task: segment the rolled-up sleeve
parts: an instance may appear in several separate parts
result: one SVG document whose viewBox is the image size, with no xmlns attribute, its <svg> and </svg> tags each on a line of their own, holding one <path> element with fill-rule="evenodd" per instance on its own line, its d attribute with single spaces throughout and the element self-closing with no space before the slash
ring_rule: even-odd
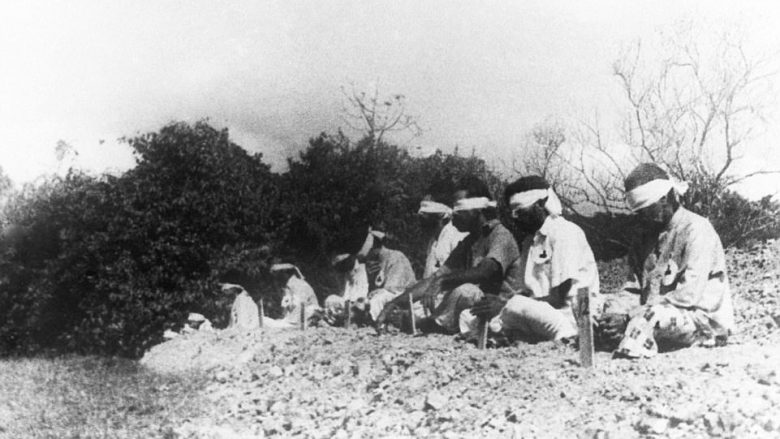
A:
<svg viewBox="0 0 780 439">
<path fill-rule="evenodd" d="M 577 228 L 573 227 L 567 227 L 562 230 L 563 232 L 556 236 L 551 255 L 551 268 L 550 277 L 551 287 L 557 287 L 569 279 L 582 283 L 589 284 L 587 277 L 593 274 L 586 271 L 594 265 L 594 260 L 592 252 L 583 232 Z"/>
<path fill-rule="evenodd" d="M 508 230 L 502 229 L 491 235 L 488 245 L 488 250 L 485 258 L 493 260 L 500 264 L 502 272 L 502 277 L 505 276 L 507 271 L 510 267 L 520 256 L 520 251 L 514 238 Z"/>
</svg>

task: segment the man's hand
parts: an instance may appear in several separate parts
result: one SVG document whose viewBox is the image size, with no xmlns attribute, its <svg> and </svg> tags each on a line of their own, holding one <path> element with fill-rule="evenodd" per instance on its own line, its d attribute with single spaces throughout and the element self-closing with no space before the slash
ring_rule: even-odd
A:
<svg viewBox="0 0 780 439">
<path fill-rule="evenodd" d="M 498 296 L 491 294 L 487 294 L 486 296 L 471 308 L 471 313 L 483 319 L 490 319 L 498 315 L 505 305 L 506 304 L 506 300 Z"/>
<path fill-rule="evenodd" d="M 438 295 L 438 289 L 434 290 L 432 289 L 425 292 L 421 299 L 422 304 L 430 313 L 434 312 L 436 305 L 436 299 Z"/>
<path fill-rule="evenodd" d="M 427 308 L 430 312 L 434 311 L 436 304 L 436 299 L 441 292 L 441 277 L 430 277 L 415 284 L 406 290 L 406 294 L 410 294 L 416 300 L 420 300 L 423 306 Z"/>
<path fill-rule="evenodd" d="M 596 318 L 596 328 L 597 342 L 604 348 L 610 350 L 614 349 L 618 346 L 624 335 L 629 319 L 628 314 L 612 313 L 608 313 Z"/>
<path fill-rule="evenodd" d="M 395 311 L 399 309 L 399 306 L 392 302 L 388 302 L 378 316 L 374 323 L 375 329 L 379 334 L 383 333 L 385 329 L 384 327 L 390 317 Z"/>
</svg>

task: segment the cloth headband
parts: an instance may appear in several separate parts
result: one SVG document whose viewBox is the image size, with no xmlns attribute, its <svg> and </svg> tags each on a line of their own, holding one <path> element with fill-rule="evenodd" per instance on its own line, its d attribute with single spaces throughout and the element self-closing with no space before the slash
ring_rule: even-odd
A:
<svg viewBox="0 0 780 439">
<path fill-rule="evenodd" d="M 337 255 L 332 258 L 331 263 L 334 266 L 350 257 L 351 255 L 347 253 L 343 253 Z"/>
<path fill-rule="evenodd" d="M 534 189 L 513 194 L 510 198 L 509 205 L 514 217 L 516 211 L 530 208 L 535 203 L 543 199 L 547 199 L 544 206 L 549 214 L 555 216 L 560 216 L 562 213 L 562 206 L 560 200 L 551 187 L 546 189 Z"/>
<path fill-rule="evenodd" d="M 495 208 L 497 205 L 496 201 L 490 200 L 486 197 L 475 197 L 473 198 L 464 198 L 456 201 L 453 208 L 453 212 L 468 210 L 472 210 L 490 208 Z"/>
<path fill-rule="evenodd" d="M 369 227 L 366 239 L 356 254 L 357 255 L 366 255 L 373 246 L 374 240 L 375 238 L 379 239 L 383 239 L 386 237 L 386 233 L 378 230 L 373 230 Z M 335 265 L 334 266 L 352 256 L 350 253 L 342 253 L 335 256 L 331 259 L 331 265 Z"/>
<path fill-rule="evenodd" d="M 239 289 L 241 291 L 245 291 L 244 287 L 241 286 L 241 285 L 229 283 L 224 283 L 222 284 L 221 285 L 221 290 L 226 293 L 231 292 L 235 289 Z"/>
<path fill-rule="evenodd" d="M 420 202 L 420 207 L 417 214 L 423 214 L 427 213 L 434 214 L 440 214 L 445 217 L 449 217 L 452 213 L 452 209 L 448 206 L 444 204 L 432 201 L 424 200 Z"/>
<path fill-rule="evenodd" d="M 682 195 L 688 190 L 688 184 L 684 182 L 679 182 L 668 179 L 657 179 L 636 187 L 626 193 L 626 200 L 630 210 L 634 212 L 647 207 L 655 203 L 668 193 L 673 188 L 678 195 Z"/>
<path fill-rule="evenodd" d="M 188 321 L 203 322 L 206 320 L 205 318 L 202 314 L 198 313 L 190 313 L 188 316 Z"/>
<path fill-rule="evenodd" d="M 360 256 L 366 256 L 374 244 L 374 240 L 377 239 L 384 240 L 387 234 L 378 230 L 374 230 L 369 227 L 368 232 L 366 239 L 360 249 L 356 254 Z"/>
<path fill-rule="evenodd" d="M 273 272 L 287 270 L 294 270 L 296 274 L 299 278 L 303 279 L 303 276 L 297 266 L 294 265 L 290 263 L 277 263 L 279 264 L 274 264 L 270 267 L 270 271 Z"/>
<path fill-rule="evenodd" d="M 386 235 L 386 233 L 378 230 L 374 230 L 370 228 L 369 229 L 369 234 L 376 238 L 383 239 L 385 239 Z"/>
</svg>

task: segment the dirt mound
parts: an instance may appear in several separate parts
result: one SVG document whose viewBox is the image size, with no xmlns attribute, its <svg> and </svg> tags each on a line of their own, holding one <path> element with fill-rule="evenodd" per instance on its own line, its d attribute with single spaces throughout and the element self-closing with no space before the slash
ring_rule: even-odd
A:
<svg viewBox="0 0 780 439">
<path fill-rule="evenodd" d="M 161 371 L 181 371 L 191 367 L 209 370 L 213 381 L 205 390 L 214 407 L 210 418 L 195 419 L 176 430 L 181 437 L 231 437 L 235 435 L 359 438 L 364 437 L 585 437 L 778 437 L 780 430 L 780 340 L 773 312 L 778 313 L 778 255 L 776 246 L 762 246 L 747 252 L 728 252 L 740 331 L 724 348 L 689 348 L 644 361 L 611 360 L 608 353 L 596 353 L 596 368 L 589 370 L 579 367 L 577 352 L 570 346 L 552 343 L 522 344 L 509 348 L 482 351 L 447 336 L 412 337 L 404 334 L 377 336 L 369 329 L 318 328 L 305 331 L 195 334 L 172 340 L 150 350 L 142 363 Z"/>
</svg>

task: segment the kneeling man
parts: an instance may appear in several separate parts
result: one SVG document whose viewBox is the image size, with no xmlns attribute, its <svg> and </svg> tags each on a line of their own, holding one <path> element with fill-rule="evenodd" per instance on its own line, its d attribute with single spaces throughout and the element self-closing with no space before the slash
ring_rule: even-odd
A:
<svg viewBox="0 0 780 439">
<path fill-rule="evenodd" d="M 680 203 L 680 198 L 687 186 L 673 181 L 665 171 L 655 164 L 641 164 L 628 175 L 625 182 L 627 204 L 639 221 L 638 234 L 629 251 L 629 279 L 622 289 L 638 294 L 640 305 L 627 313 L 606 313 L 599 320 L 598 332 L 603 339 L 622 339 L 615 353 L 616 357 L 636 358 L 653 356 L 661 349 L 691 346 L 700 343 L 710 344 L 723 343 L 734 327 L 734 316 L 726 269 L 725 254 L 718 235 L 708 220 L 684 208 Z"/>
<path fill-rule="evenodd" d="M 467 337 L 475 337 L 479 320 L 490 320 L 490 330 L 511 339 L 534 340 L 556 340 L 577 336 L 576 311 L 576 291 L 581 288 L 588 288 L 591 296 L 591 303 L 598 303 L 599 279 L 594 256 L 583 232 L 579 227 L 561 216 L 562 209 L 559 199 L 546 180 L 538 176 L 529 176 L 521 178 L 508 186 L 504 195 L 518 229 L 526 233 L 526 237 L 522 242 L 517 274 L 516 293 L 508 297 L 488 295 L 471 309 L 463 312 L 460 320 L 461 332 Z"/>
<path fill-rule="evenodd" d="M 395 308 L 408 308 L 410 294 L 413 301 L 421 301 L 430 312 L 430 316 L 420 321 L 419 329 L 425 332 L 457 333 L 458 329 L 458 319 L 461 312 L 475 304 L 487 294 L 496 295 L 505 290 L 511 290 L 511 268 L 519 256 L 519 250 L 512 234 L 501 224 L 496 215 L 496 205 L 486 184 L 475 177 L 462 178 L 455 187 L 452 223 L 458 230 L 469 234 L 455 248 L 444 263 L 433 275 L 418 282 L 388 304 L 375 321 L 379 330 Z"/>
</svg>

